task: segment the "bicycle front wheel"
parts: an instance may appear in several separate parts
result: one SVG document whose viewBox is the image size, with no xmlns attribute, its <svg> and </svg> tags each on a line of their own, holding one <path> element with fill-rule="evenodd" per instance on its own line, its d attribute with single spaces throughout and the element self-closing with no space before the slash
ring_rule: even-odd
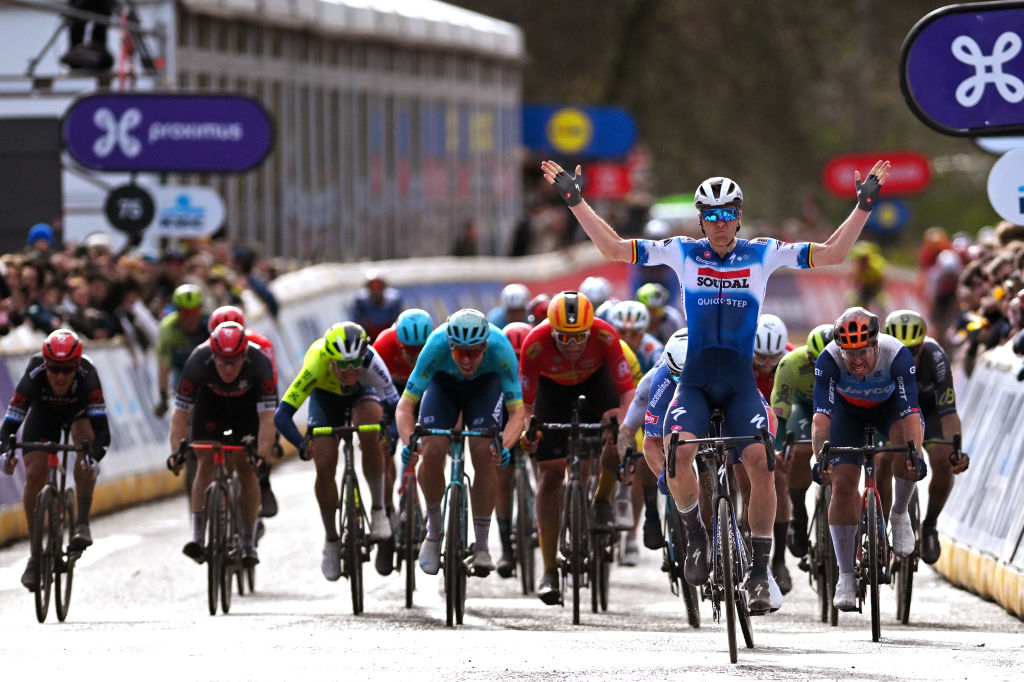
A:
<svg viewBox="0 0 1024 682">
<path fill-rule="evenodd" d="M 211 484 L 206 493 L 207 534 L 206 548 L 208 608 L 210 615 L 216 615 L 218 607 L 219 594 L 225 568 L 225 555 L 227 543 L 227 500 L 223 490 L 215 484 Z"/>
<path fill-rule="evenodd" d="M 736 566 L 735 547 L 733 538 L 734 534 L 731 510 L 727 498 L 721 498 L 718 502 L 717 514 L 719 549 L 719 557 L 720 577 L 725 600 L 727 631 L 730 661 L 735 664 L 738 659 L 736 628 L 738 578 L 736 574 Z"/>
<path fill-rule="evenodd" d="M 897 619 L 903 624 L 908 624 L 913 587 L 913 582 L 918 563 L 918 557 L 917 544 L 920 526 L 920 509 L 916 489 L 912 496 L 909 508 L 911 523 L 915 536 L 915 551 L 907 557 L 895 559 L 894 570 L 897 574 Z"/>
<path fill-rule="evenodd" d="M 465 551 L 464 536 L 465 530 L 463 522 L 463 489 L 459 486 L 453 484 L 448 493 L 449 498 L 447 512 L 448 517 L 445 540 L 444 561 L 444 578 L 446 602 L 446 625 L 450 627 L 456 624 L 462 624 L 464 607 L 466 575 L 463 560 Z"/>
<path fill-rule="evenodd" d="M 32 546 L 32 554 L 36 557 L 38 574 L 34 595 L 37 620 L 41 623 L 45 621 L 47 615 L 56 564 L 59 558 L 61 533 L 57 494 L 54 488 L 48 485 L 37 494 L 34 515 Z"/>
<path fill-rule="evenodd" d="M 405 606 L 410 609 L 413 605 L 413 595 L 416 585 L 415 572 L 415 565 L 418 553 L 417 548 L 419 538 L 418 507 L 416 496 L 416 481 L 414 475 L 411 471 L 405 475 L 403 496 L 400 505 L 400 514 L 399 523 L 401 527 L 401 531 L 399 535 L 402 546 L 398 554 L 400 563 L 404 564 L 405 576 Z"/>
<path fill-rule="evenodd" d="M 347 567 L 347 575 L 350 585 L 353 614 L 358 615 L 363 612 L 363 545 L 365 534 L 363 522 L 363 512 L 357 483 L 354 477 L 346 475 L 343 484 L 343 549 L 343 560 Z"/>
<path fill-rule="evenodd" d="M 566 542 L 568 566 L 568 580 L 571 581 L 573 608 L 573 624 L 580 624 L 580 590 L 584 577 L 586 553 L 583 544 L 585 540 L 585 524 L 584 517 L 585 509 L 582 489 L 578 481 L 572 481 L 569 486 L 566 502 L 566 518 L 563 527 L 563 533 L 566 537 Z"/>
<path fill-rule="evenodd" d="M 880 536 L 878 509 L 874 490 L 869 489 L 865 492 L 867 511 L 868 573 L 868 578 L 870 593 L 871 628 L 873 641 L 880 641 L 880 619 L 879 582 L 881 567 L 880 561 L 882 544 L 883 540 Z"/>
<path fill-rule="evenodd" d="M 54 578 L 55 586 L 55 609 L 59 621 L 64 622 L 67 616 L 71 598 L 74 566 L 77 555 L 73 558 L 66 550 L 69 545 L 76 523 L 76 501 L 74 489 L 66 488 L 63 504 L 63 514 L 59 537 L 56 546 L 58 551 Z"/>
<path fill-rule="evenodd" d="M 515 498 L 515 514 L 516 518 L 513 547 L 518 566 L 523 594 L 528 596 L 534 589 L 535 579 L 535 554 L 533 544 L 533 537 L 536 527 L 534 516 L 535 512 L 529 477 L 526 468 L 517 468 L 514 475 Z"/>
</svg>

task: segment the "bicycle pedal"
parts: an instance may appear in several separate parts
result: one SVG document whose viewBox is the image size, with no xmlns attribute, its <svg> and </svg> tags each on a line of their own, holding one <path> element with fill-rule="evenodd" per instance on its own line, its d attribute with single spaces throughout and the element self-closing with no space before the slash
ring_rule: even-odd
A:
<svg viewBox="0 0 1024 682">
<path fill-rule="evenodd" d="M 810 565 L 806 557 L 802 557 L 797 565 L 798 569 L 804 572 L 810 572 Z"/>
</svg>

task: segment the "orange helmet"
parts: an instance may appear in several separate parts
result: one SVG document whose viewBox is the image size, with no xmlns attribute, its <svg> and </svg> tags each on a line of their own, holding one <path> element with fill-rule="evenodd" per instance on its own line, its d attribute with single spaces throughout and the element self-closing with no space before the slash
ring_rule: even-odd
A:
<svg viewBox="0 0 1024 682">
<path fill-rule="evenodd" d="M 587 331 L 591 328 L 594 318 L 594 309 L 592 303 L 586 296 L 575 291 L 566 291 L 555 294 L 548 306 L 547 318 L 552 328 L 557 332 L 572 333 Z"/>
<path fill-rule="evenodd" d="M 865 347 L 876 341 L 880 327 L 878 317 L 862 307 L 850 307 L 836 320 L 834 327 L 834 340 L 841 349 L 853 349 Z"/>
</svg>

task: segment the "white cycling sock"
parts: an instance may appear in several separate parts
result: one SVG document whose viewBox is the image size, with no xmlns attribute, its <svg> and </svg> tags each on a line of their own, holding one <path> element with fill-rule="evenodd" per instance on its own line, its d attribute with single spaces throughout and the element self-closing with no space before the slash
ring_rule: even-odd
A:
<svg viewBox="0 0 1024 682">
<path fill-rule="evenodd" d="M 491 520 L 490 516 L 478 516 L 474 515 L 473 519 L 475 536 L 474 551 L 489 550 L 489 533 Z"/>
<path fill-rule="evenodd" d="M 427 505 L 426 539 L 431 540 L 439 540 L 442 530 L 442 516 L 440 503 L 433 505 Z"/>
<path fill-rule="evenodd" d="M 916 482 L 898 478 L 894 478 L 894 490 L 890 514 L 896 513 L 901 515 L 907 512 L 910 500 L 916 487 Z"/>
<path fill-rule="evenodd" d="M 838 565 L 841 573 L 853 573 L 854 567 L 856 544 L 857 525 L 842 525 L 830 524 L 829 528 L 832 537 Z"/>
</svg>

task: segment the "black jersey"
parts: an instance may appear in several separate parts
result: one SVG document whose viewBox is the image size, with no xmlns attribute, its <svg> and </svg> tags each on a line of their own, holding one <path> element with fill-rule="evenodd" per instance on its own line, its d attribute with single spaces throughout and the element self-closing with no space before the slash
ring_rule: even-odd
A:
<svg viewBox="0 0 1024 682">
<path fill-rule="evenodd" d="M 227 382 L 222 380 L 215 366 L 212 350 L 208 341 L 197 346 L 186 361 L 175 400 L 175 407 L 184 411 L 191 412 L 196 402 L 197 392 L 208 391 L 218 398 L 255 398 L 257 412 L 274 411 L 277 405 L 277 390 L 271 362 L 256 344 L 249 343 L 241 370 L 233 381 Z"/>
<path fill-rule="evenodd" d="M 939 417 L 956 412 L 955 394 L 950 363 L 947 355 L 939 343 L 931 337 L 926 337 L 916 363 L 916 377 L 919 399 L 922 409 L 929 407 L 935 410 Z"/>
</svg>

